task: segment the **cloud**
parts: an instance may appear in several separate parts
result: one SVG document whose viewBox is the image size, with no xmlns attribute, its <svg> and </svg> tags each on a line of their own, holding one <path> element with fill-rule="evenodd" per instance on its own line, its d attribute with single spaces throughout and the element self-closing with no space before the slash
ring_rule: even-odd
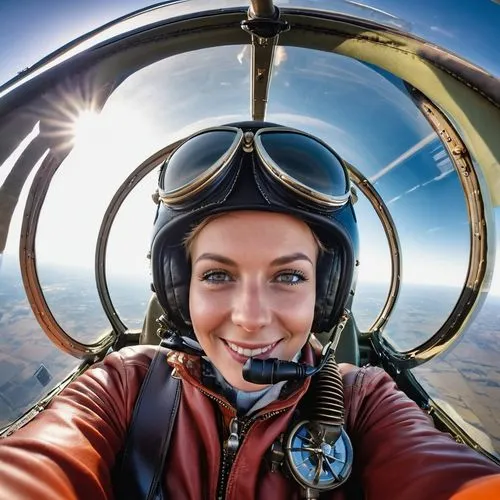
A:
<svg viewBox="0 0 500 500">
<path fill-rule="evenodd" d="M 401 198 L 402 198 L 403 195 L 398 195 L 400 196 L 397 196 L 393 198 L 387 202 L 387 205 L 389 205 L 395 202 Z"/>
<path fill-rule="evenodd" d="M 423 186 L 419 184 L 420 185 L 417 185 L 404 192 L 404 193 L 393 198 L 389 201 L 388 200 L 387 205 L 393 203 L 401 198 L 405 195 L 417 190 L 419 188 Z"/>
<path fill-rule="evenodd" d="M 437 26 L 430 26 L 430 30 L 443 35 L 450 38 L 455 38 L 455 35 L 452 33 Z"/>
<path fill-rule="evenodd" d="M 455 171 L 454 168 L 452 168 L 448 170 L 443 172 L 437 176 L 430 180 L 422 184 L 422 187 L 424 187 L 434 182 L 440 181 L 441 180 L 446 177 L 450 174 Z"/>
<path fill-rule="evenodd" d="M 305 115 L 286 112 L 282 112 L 280 113 L 271 113 L 272 119 L 268 117 L 269 120 L 274 121 L 278 121 L 284 124 L 290 125 L 302 130 L 307 129 L 321 129 L 329 133 L 334 133 L 337 135 L 347 136 L 348 135 L 345 129 L 320 119 Z"/>
<path fill-rule="evenodd" d="M 370 177 L 369 181 L 373 184 L 383 176 L 412 156 L 434 140 L 436 138 L 436 134 L 432 132 L 402 154 L 390 163 L 384 167 L 372 176 Z"/>
<path fill-rule="evenodd" d="M 415 186 L 406 191 L 404 194 L 408 194 L 416 190 L 422 186 L 419 184 Z"/>
</svg>

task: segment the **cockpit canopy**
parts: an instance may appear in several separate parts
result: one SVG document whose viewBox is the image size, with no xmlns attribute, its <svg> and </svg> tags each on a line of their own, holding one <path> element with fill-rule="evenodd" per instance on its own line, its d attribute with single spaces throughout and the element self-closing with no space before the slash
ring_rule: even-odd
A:
<svg viewBox="0 0 500 500">
<path fill-rule="evenodd" d="M 500 199 L 499 168 L 500 89 L 498 60 L 489 48 L 500 17 L 500 8 L 491 2 L 471 12 L 454 8 L 455 20 L 433 4 L 417 11 L 413 5 L 397 5 L 388 13 L 379 1 L 370 6 L 348 1 L 278 1 L 279 17 L 262 16 L 270 2 L 251 2 L 253 18 L 244 2 L 219 0 L 215 2 L 168 2 L 113 22 L 63 48 L 0 88 L 0 328 L 4 357 L 0 374 L 0 427 L 7 427 L 59 387 L 60 381 L 106 354 L 109 348 L 138 341 L 151 296 L 147 254 L 155 206 L 150 197 L 156 190 L 157 168 L 179 140 L 203 128 L 248 119 L 262 119 L 305 130 L 330 143 L 349 164 L 350 178 L 357 188 L 361 251 L 357 291 L 353 299 L 354 332 L 365 356 L 382 364 L 395 376 L 403 374 L 416 395 L 474 445 L 498 459 L 500 451 L 500 426 L 495 405 L 500 396 L 496 354 L 500 278 L 494 274 Z M 464 39 L 464 34 L 474 31 L 482 36 Z"/>
</svg>

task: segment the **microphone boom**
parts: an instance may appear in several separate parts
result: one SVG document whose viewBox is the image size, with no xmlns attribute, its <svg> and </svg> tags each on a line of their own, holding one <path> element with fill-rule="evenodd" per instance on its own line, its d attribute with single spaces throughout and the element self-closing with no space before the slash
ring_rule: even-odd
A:
<svg viewBox="0 0 500 500">
<path fill-rule="evenodd" d="M 242 373 L 245 380 L 256 384 L 274 384 L 286 380 L 302 380 L 314 373 L 315 368 L 303 363 L 299 363 L 272 358 L 263 360 L 254 358 L 249 358 L 244 364 Z"/>
</svg>

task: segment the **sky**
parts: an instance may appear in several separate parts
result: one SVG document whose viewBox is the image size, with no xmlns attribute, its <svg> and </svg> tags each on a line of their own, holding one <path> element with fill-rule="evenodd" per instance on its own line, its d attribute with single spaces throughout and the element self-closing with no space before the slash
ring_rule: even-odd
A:
<svg viewBox="0 0 500 500">
<path fill-rule="evenodd" d="M 380 74 L 357 62 L 338 55 L 316 52 L 313 57 L 304 49 L 287 49 L 273 77 L 268 113 L 268 120 L 304 129 L 321 137 L 370 178 L 386 201 L 396 224 L 403 251 L 403 280 L 414 283 L 434 281 L 443 284 L 461 284 L 467 270 L 468 248 L 468 228 L 462 192 L 452 167 L 434 133 L 409 99 Z M 102 216 L 112 196 L 125 176 L 148 156 L 170 142 L 205 126 L 242 119 L 248 116 L 248 61 L 239 62 L 240 47 L 223 47 L 171 57 L 142 70 L 125 81 L 109 100 L 100 116 L 84 115 L 76 120 L 77 145 L 53 180 L 43 208 L 37 235 L 37 259 L 71 266 L 77 263 L 92 269 L 94 260 L 94 247 Z M 109 268 L 143 275 L 154 206 L 150 202 L 155 173 L 149 181 L 142 184 L 123 208 L 113 230 L 108 248 Z M 361 263 L 360 280 L 383 281 L 390 273 L 388 249 L 382 228 L 369 204 L 362 197 L 357 206 L 361 238 Z M 75 192 L 67 187 L 76 185 L 80 193 L 92 193 L 92 202 L 73 214 L 71 227 L 65 223 L 65 212 L 61 207 L 70 206 Z M 18 241 L 13 237 L 7 250 L 14 252 Z M 63 233 L 54 234 L 53 225 L 66 228 Z M 319 69 L 325 74 L 323 79 L 318 76 Z"/>
<path fill-rule="evenodd" d="M 269 116 L 296 126 L 306 124 L 309 129 L 339 143 L 342 149 L 340 153 L 366 172 L 371 168 L 375 176 L 394 168 L 394 182 L 388 182 L 392 174 L 388 172 L 377 186 L 389 203 L 405 246 L 415 242 L 413 259 L 430 275 L 437 268 L 446 273 L 448 282 L 456 278 L 456 262 L 450 263 L 448 249 L 464 247 L 463 241 L 446 237 L 450 233 L 440 231 L 440 223 L 445 215 L 451 221 L 458 212 L 453 204 L 439 196 L 441 212 L 429 210 L 428 216 L 420 218 L 421 226 L 405 226 L 403 219 L 417 207 L 428 209 L 433 206 L 427 203 L 431 187 L 419 190 L 420 183 L 410 171 L 419 154 L 438 155 L 426 141 L 429 132 L 411 114 L 415 109 L 410 109 L 384 79 L 374 75 L 370 82 L 370 90 L 376 93 L 377 99 L 369 98 L 363 99 L 363 81 L 358 81 L 351 63 L 335 61 L 329 76 L 351 81 L 352 87 L 360 95 L 357 109 L 345 106 L 341 99 L 335 107 L 326 106 L 323 99 L 308 99 L 306 89 L 313 91 L 306 77 L 296 85 L 290 85 L 289 73 L 294 67 L 305 68 L 313 73 L 319 68 L 308 66 L 306 51 L 289 51 L 273 80 L 272 92 L 279 91 L 281 100 L 271 94 Z M 75 0 L 71 2 L 60 0 L 44 1 L 42 10 L 40 2 L 29 0 L 21 2 L 1 0 L 0 8 L 0 81 L 10 78 L 17 72 L 77 36 L 127 12 L 147 6 L 147 2 L 128 0 L 119 1 Z M 480 55 L 488 61 L 486 49 L 493 46 L 495 31 L 486 21 L 500 15 L 500 6 L 489 0 L 476 1 L 474 12 L 464 12 L 461 6 L 446 0 L 441 1 L 439 10 L 431 0 L 419 2 L 419 9 L 426 9 L 426 23 L 419 22 L 422 14 L 406 2 L 404 9 L 409 9 L 414 29 L 422 29 L 432 40 L 440 37 L 459 51 L 464 50 Z M 180 102 L 185 110 L 189 107 L 184 94 L 190 89 L 185 72 L 172 79 L 169 107 Z M 123 130 L 119 141 L 139 143 L 138 132 L 146 143 L 154 133 L 154 126 L 141 119 L 141 128 Z M 378 116 L 381 108 L 391 109 L 395 112 L 406 114 L 408 129 L 398 128 L 396 134 L 390 119 L 371 122 L 369 116 Z M 376 250 L 372 245 L 364 254 L 363 261 L 373 270 L 382 259 L 387 263 L 387 250 L 382 246 Z M 358 141 L 343 130 L 327 127 L 331 113 L 336 114 L 335 123 L 345 123 L 347 130 L 351 125 L 348 120 L 357 120 L 356 132 L 365 139 L 361 148 Z M 375 2 L 379 8 L 403 16 L 401 3 L 389 0 Z M 133 122 L 130 108 L 127 116 L 121 116 L 118 105 L 114 114 L 110 111 L 109 123 Z M 124 88 L 122 96 L 132 96 L 139 104 L 141 87 L 132 83 Z M 230 71 L 226 79 L 246 77 L 247 67 L 235 64 Z M 467 38 L 467 44 L 463 43 L 465 29 L 476 30 L 478 24 L 482 26 L 481 37 Z M 201 126 L 203 119 L 186 112 L 186 130 L 194 124 Z M 217 108 L 221 116 L 235 112 L 232 99 L 225 99 L 226 108 Z M 364 238 L 369 241 L 376 227 L 368 222 L 363 230 Z M 309 0 L 303 2 L 293 1 L 293 5 L 312 5 L 320 8 L 326 2 Z M 411 266 L 409 277 L 414 280 L 423 277 L 418 266 Z M 157 122 L 172 118 L 160 110 L 152 110 Z M 443 179 L 429 170 L 429 181 L 436 177 L 440 186 L 451 179 Z M 401 158 L 405 158 L 409 174 L 401 177 Z M 439 247 L 438 241 L 441 234 L 443 252 L 439 256 L 433 249 Z M 422 244 L 425 237 L 435 245 L 426 245 L 427 251 L 422 253 Z M 122 154 L 130 157 L 131 152 L 122 147 Z M 456 234 L 467 235 L 464 226 Z M 380 137 L 392 138 L 381 145 Z M 108 152 L 110 163 L 117 154 Z M 306 122 L 306 116 L 314 116 L 316 120 Z M 422 241 L 415 241 L 415 234 L 422 236 Z M 99 161 L 103 162 L 103 152 L 99 151 Z M 19 36 L 20 32 L 29 33 L 29 37 Z M 384 274 L 386 265 L 377 267 Z M 191 109 L 195 110 L 199 104 L 191 103 Z M 54 211 L 60 210 L 58 203 L 54 203 Z M 248 108 L 245 100 L 243 104 L 243 113 Z M 377 126 L 377 134 L 372 134 L 373 126 Z M 218 72 L 223 73 L 224 67 L 219 65 Z M 339 5 L 343 2 L 334 1 L 330 5 Z M 23 31 L 12 28 L 23 25 Z M 456 224 L 464 224 L 457 217 Z M 448 171 L 444 168 L 441 174 L 446 175 Z M 89 177 L 89 188 L 94 179 Z M 149 213 L 144 218 L 149 222 Z M 428 223 L 431 218 L 436 224 Z M 124 136 L 131 140 L 123 141 Z M 287 107 L 286 103 L 295 103 Z"/>
<path fill-rule="evenodd" d="M 62 46 L 80 36 L 110 21 L 135 10 L 146 7 L 154 2 L 145 0 L 0 0 L 0 83 L 4 83 L 16 75 L 20 71 L 28 67 Z"/>
<path fill-rule="evenodd" d="M 107 22 L 130 12 L 154 4 L 145 0 L 0 0 L 0 83 L 5 82 L 46 55 L 79 36 Z M 409 26 L 414 32 L 437 44 L 442 44 L 460 54 L 464 54 L 495 75 L 500 76 L 500 64 L 498 60 L 498 27 L 500 23 L 500 6 L 498 0 L 475 0 L 468 3 L 451 0 L 420 0 L 416 2 L 402 2 L 398 0 L 367 0 L 359 4 L 370 5 L 404 19 L 410 19 Z M 319 8 L 326 5 L 332 8 L 345 8 L 345 3 L 338 0 L 285 0 L 275 2 L 279 5 L 301 5 Z M 363 9 L 350 7 L 354 13 L 364 14 Z M 378 19 L 368 12 L 368 18 Z"/>
</svg>

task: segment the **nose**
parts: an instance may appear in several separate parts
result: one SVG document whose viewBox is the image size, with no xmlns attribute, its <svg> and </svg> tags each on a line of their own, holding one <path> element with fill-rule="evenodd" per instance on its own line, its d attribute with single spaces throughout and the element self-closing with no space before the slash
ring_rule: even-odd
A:
<svg viewBox="0 0 500 500">
<path fill-rule="evenodd" d="M 241 283 L 237 290 L 233 299 L 232 316 L 232 322 L 247 332 L 255 332 L 270 324 L 272 319 L 272 313 L 268 297 L 264 285 L 257 283 Z"/>
</svg>

